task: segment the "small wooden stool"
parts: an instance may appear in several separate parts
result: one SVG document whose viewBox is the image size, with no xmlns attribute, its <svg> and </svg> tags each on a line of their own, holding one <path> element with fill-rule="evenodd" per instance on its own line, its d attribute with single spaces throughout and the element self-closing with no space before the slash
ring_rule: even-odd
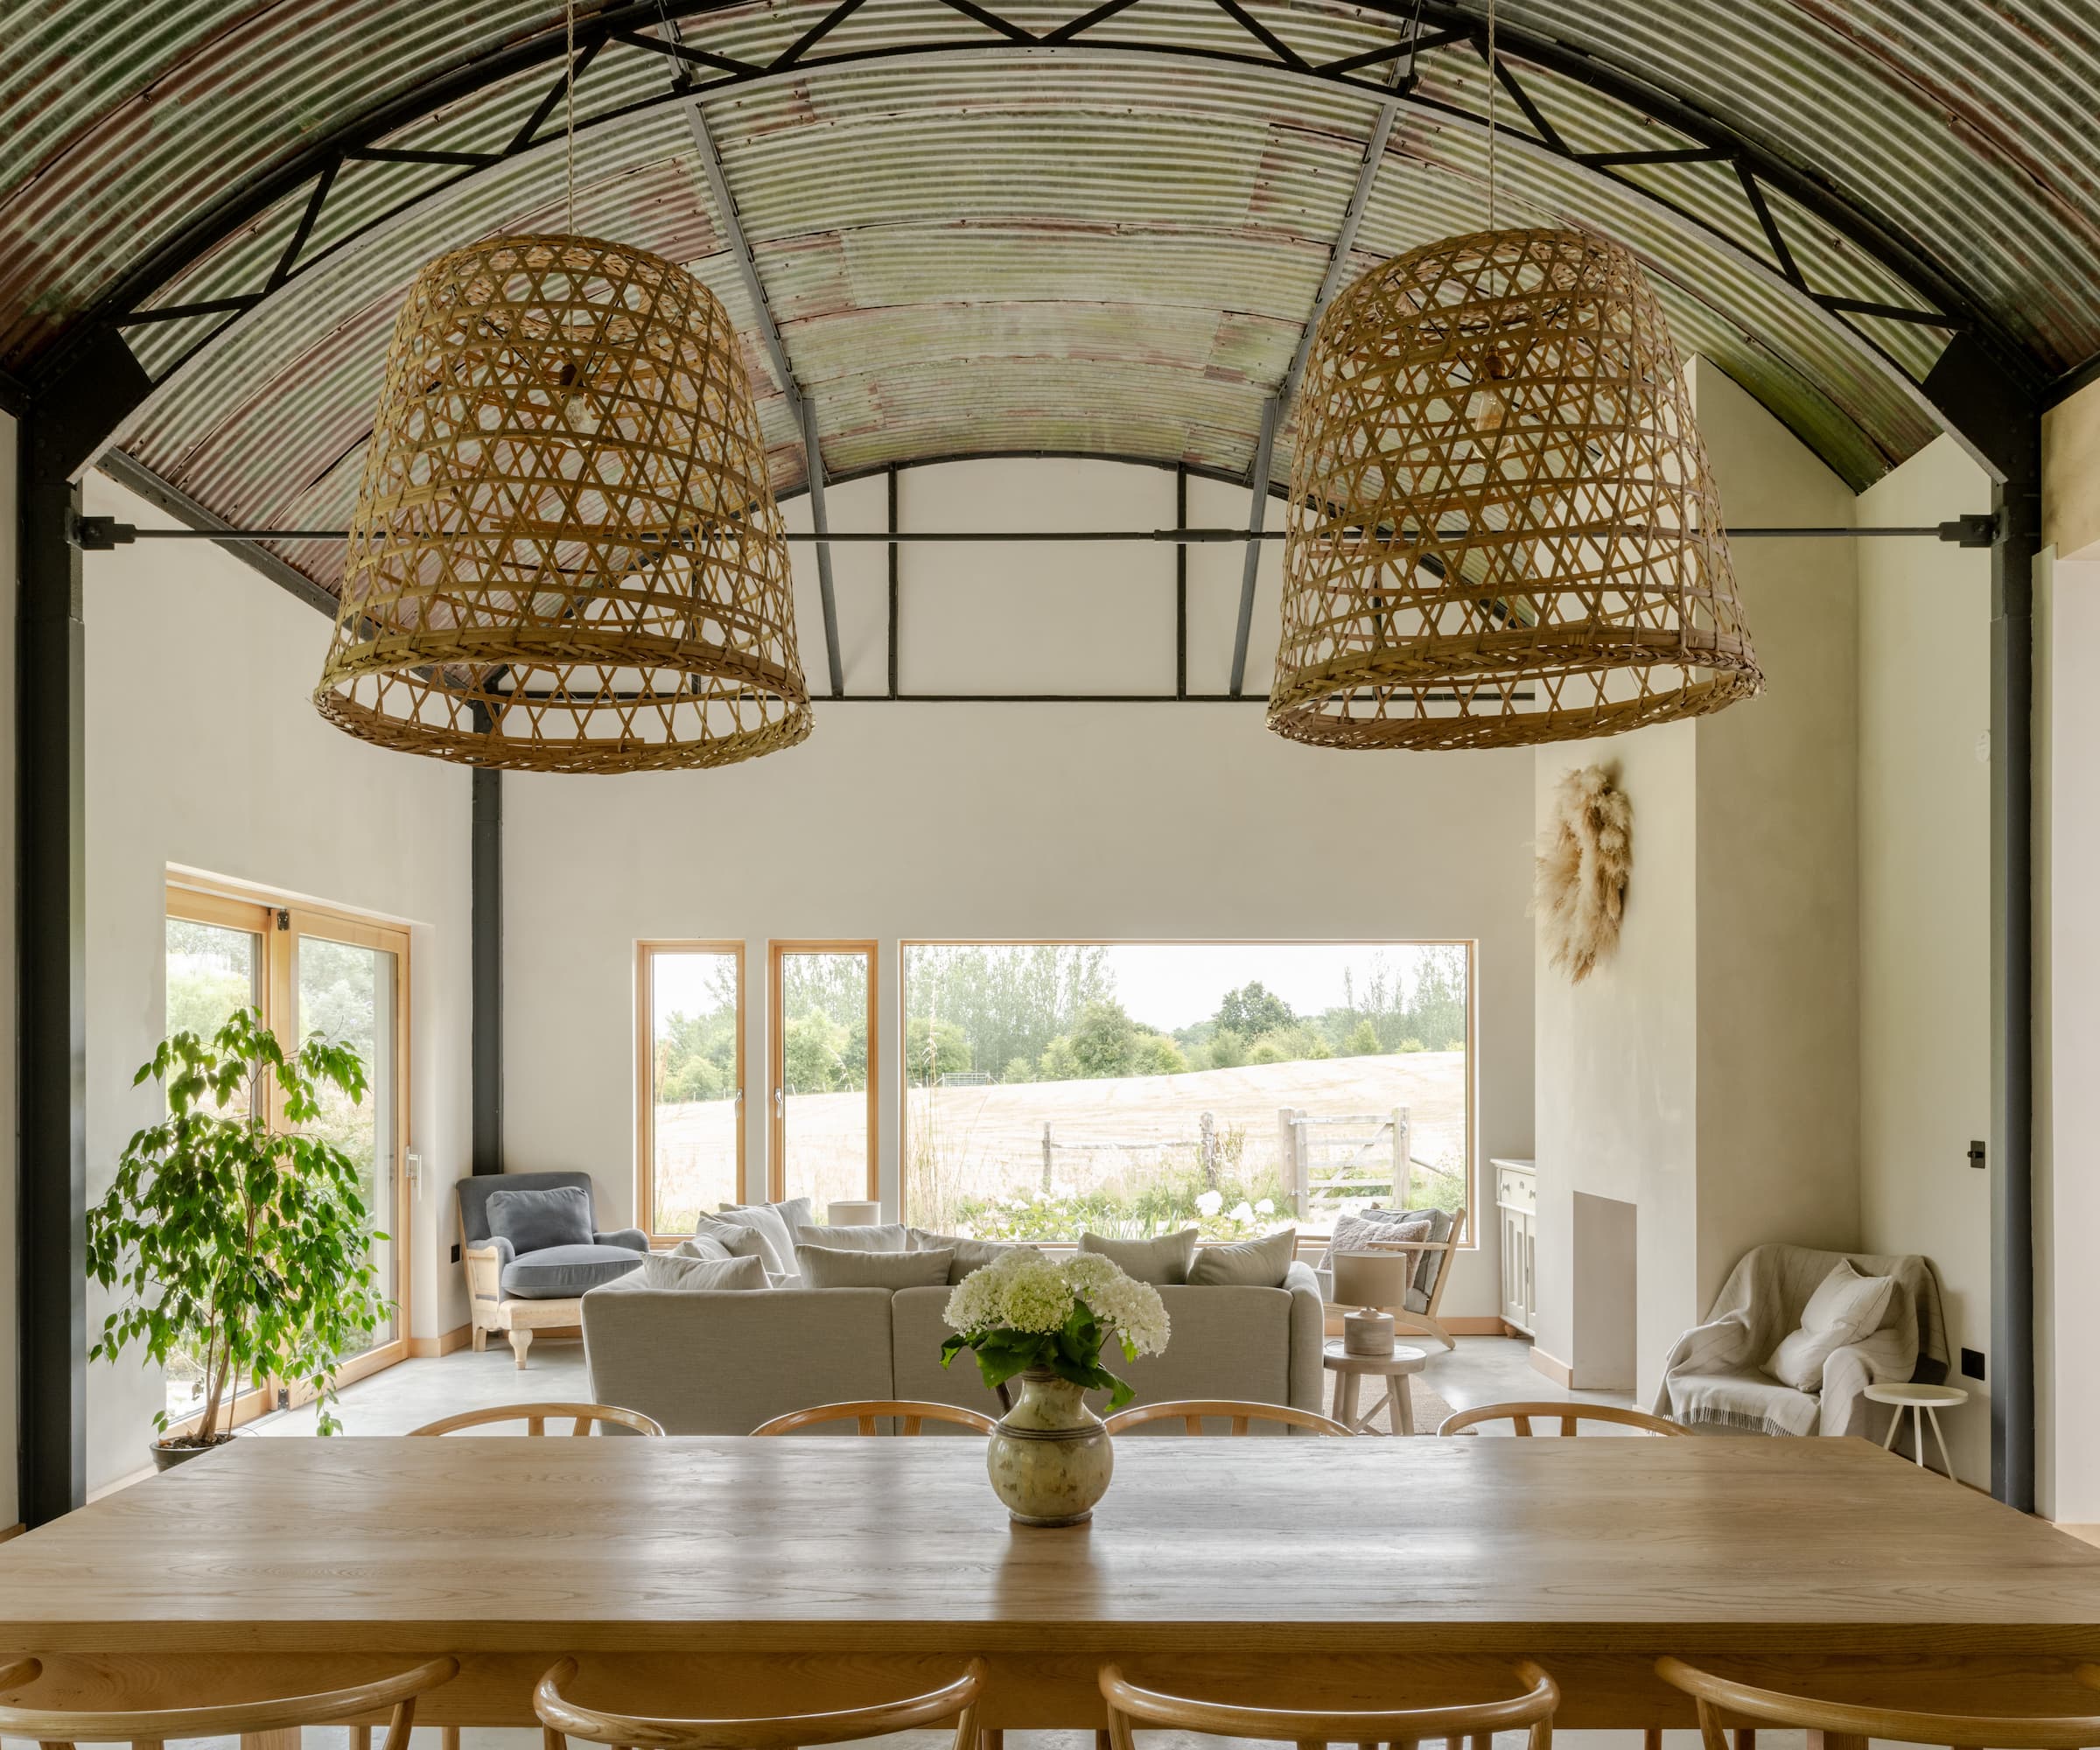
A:
<svg viewBox="0 0 2100 1750">
<path fill-rule="evenodd" d="M 1381 1407 L 1388 1411 L 1390 1432 L 1396 1436 L 1416 1433 L 1408 1376 L 1424 1370 L 1428 1357 L 1424 1350 L 1398 1345 L 1389 1357 L 1349 1353 L 1340 1340 L 1329 1340 L 1323 1348 L 1323 1367 L 1337 1376 L 1336 1417 L 1354 1435 L 1376 1433 L 1373 1424 Z M 1383 1399 L 1359 1416 L 1358 1408 L 1360 1382 L 1366 1376 L 1385 1379 Z"/>
</svg>

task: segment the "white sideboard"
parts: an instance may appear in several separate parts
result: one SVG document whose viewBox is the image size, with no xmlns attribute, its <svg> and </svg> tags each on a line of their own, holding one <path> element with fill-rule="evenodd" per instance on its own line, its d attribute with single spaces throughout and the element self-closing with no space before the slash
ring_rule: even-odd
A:
<svg viewBox="0 0 2100 1750">
<path fill-rule="evenodd" d="M 1498 1158 L 1489 1162 L 1495 1176 L 1500 1253 L 1501 1292 L 1500 1316 L 1505 1323 L 1527 1335 L 1535 1335 L 1536 1320 L 1536 1169 L 1532 1160 Z"/>
</svg>

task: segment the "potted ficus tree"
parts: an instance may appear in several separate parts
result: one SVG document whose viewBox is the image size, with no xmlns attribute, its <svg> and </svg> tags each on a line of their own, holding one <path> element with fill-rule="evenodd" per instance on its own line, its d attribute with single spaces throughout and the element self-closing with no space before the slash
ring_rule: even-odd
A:
<svg viewBox="0 0 2100 1750">
<path fill-rule="evenodd" d="M 201 1368 L 202 1404 L 195 1432 L 168 1438 L 169 1415 L 158 1413 L 152 1457 L 162 1469 L 227 1441 L 242 1379 L 306 1383 L 319 1399 L 319 1432 L 340 1430 L 332 1411 L 337 1361 L 354 1337 L 375 1330 L 389 1311 L 371 1262 L 372 1230 L 355 1162 L 314 1129 L 328 1086 L 360 1102 L 368 1084 L 356 1051 L 314 1034 L 289 1056 L 254 1008 L 240 1008 L 208 1040 L 187 1030 L 166 1038 L 134 1079 L 163 1083 L 167 1115 L 130 1137 L 107 1195 L 87 1213 L 88 1275 L 121 1296 L 89 1357 L 112 1361 L 136 1342 L 158 1363 L 186 1353 Z"/>
</svg>

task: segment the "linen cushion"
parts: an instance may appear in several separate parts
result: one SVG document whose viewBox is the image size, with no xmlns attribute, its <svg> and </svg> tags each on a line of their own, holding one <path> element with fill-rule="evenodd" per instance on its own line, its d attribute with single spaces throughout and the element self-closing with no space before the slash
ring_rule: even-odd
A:
<svg viewBox="0 0 2100 1750">
<path fill-rule="evenodd" d="M 884 1224 L 880 1225 L 802 1226 L 795 1230 L 796 1243 L 814 1243 L 830 1250 L 892 1253 L 899 1253 L 909 1250 L 909 1230 L 901 1224 Z"/>
<path fill-rule="evenodd" d="M 812 1290 L 839 1288 L 878 1288 L 890 1290 L 947 1284 L 953 1253 L 944 1250 L 893 1253 L 838 1250 L 805 1243 L 794 1249 L 802 1285 Z"/>
<path fill-rule="evenodd" d="M 760 1232 L 754 1226 L 732 1223 L 718 1218 L 704 1214 L 696 1218 L 692 1241 L 696 1243 L 705 1242 L 719 1249 L 725 1256 L 757 1256 L 770 1270 L 776 1268 L 770 1260 Z"/>
<path fill-rule="evenodd" d="M 590 1194 L 578 1186 L 534 1189 L 508 1189 L 494 1192 L 486 1200 L 486 1218 L 491 1236 L 508 1240 L 514 1253 L 522 1255 L 550 1248 L 593 1244 Z"/>
<path fill-rule="evenodd" d="M 762 1264 L 757 1256 L 727 1257 L 717 1260 L 673 1254 L 651 1254 L 636 1274 L 641 1288 L 682 1292 L 710 1290 L 767 1290 L 768 1281 Z"/>
<path fill-rule="evenodd" d="M 1839 1261 L 1816 1288 L 1803 1310 L 1801 1326 L 1782 1340 L 1765 1363 L 1765 1372 L 1800 1391 L 1820 1390 L 1825 1363 L 1833 1354 L 1877 1331 L 1895 1284 L 1893 1276 L 1865 1277 L 1847 1259 Z"/>
<path fill-rule="evenodd" d="M 670 1256 L 707 1261 L 724 1261 L 740 1255 L 718 1239 L 696 1234 L 682 1240 L 671 1249 Z M 744 1242 L 750 1249 L 746 1256 L 757 1256 L 755 1233 L 743 1229 Z"/>
<path fill-rule="evenodd" d="M 1280 1287 L 1296 1256 L 1296 1231 L 1294 1227 L 1256 1240 L 1200 1247 L 1186 1277 L 1190 1285 L 1238 1285 Z"/>
<path fill-rule="evenodd" d="M 572 1186 L 582 1190 L 587 1197 L 592 1195 L 592 1181 L 588 1172 L 566 1171 L 557 1172 L 469 1174 L 457 1182 L 456 1188 L 462 1237 L 467 1246 L 484 1247 L 493 1237 L 487 1220 L 486 1200 L 500 1192 Z"/>
<path fill-rule="evenodd" d="M 719 1212 L 719 1221 L 753 1228 L 759 1233 L 767 1269 L 777 1274 L 793 1274 L 796 1228 L 812 1222 L 811 1199 L 801 1198 L 774 1204 L 726 1206 Z"/>
<path fill-rule="evenodd" d="M 1107 1256 L 1133 1279 L 1156 1285 L 1186 1284 L 1196 1250 L 1199 1230 L 1194 1227 L 1145 1240 L 1124 1240 L 1105 1237 L 1088 1232 L 1082 1235 L 1078 1250 Z"/>
<path fill-rule="evenodd" d="M 503 1268 L 499 1282 L 503 1295 L 525 1299 L 573 1298 L 612 1281 L 641 1267 L 645 1256 L 624 1247 L 585 1243 L 547 1246 L 514 1259 Z"/>
<path fill-rule="evenodd" d="M 986 1266 L 1010 1251 L 1037 1249 L 1014 1243 L 984 1241 L 967 1236 L 948 1236 L 912 1227 L 909 1230 L 911 1250 L 948 1250 L 954 1254 L 948 1279 L 950 1284 L 959 1284 L 965 1277 Z"/>
</svg>

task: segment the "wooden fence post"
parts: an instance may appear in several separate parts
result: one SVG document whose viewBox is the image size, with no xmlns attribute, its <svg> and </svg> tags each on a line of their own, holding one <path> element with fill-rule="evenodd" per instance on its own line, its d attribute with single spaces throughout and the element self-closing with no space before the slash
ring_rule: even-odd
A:
<svg viewBox="0 0 2100 1750">
<path fill-rule="evenodd" d="M 1307 1165 L 1305 1157 L 1302 1134 L 1296 1123 L 1299 1114 L 1292 1108 L 1279 1108 L 1279 1147 L 1281 1162 L 1294 1214 L 1303 1219 L 1308 1214 L 1309 1189 Z"/>
<path fill-rule="evenodd" d="M 1051 1193 L 1054 1186 L 1054 1148 L 1053 1124 L 1046 1120 L 1044 1124 L 1041 1145 L 1042 1161 L 1041 1189 L 1046 1194 Z"/>
<path fill-rule="evenodd" d="M 1219 1179 L 1219 1153 L 1214 1114 L 1206 1110 L 1200 1116 L 1200 1157 L 1207 1188 L 1217 1189 Z"/>
<path fill-rule="evenodd" d="M 1410 1109 L 1404 1106 L 1393 1109 L 1391 1117 L 1394 1157 L 1393 1207 L 1398 1210 L 1410 1208 L 1411 1174 L 1411 1142 Z"/>
</svg>

